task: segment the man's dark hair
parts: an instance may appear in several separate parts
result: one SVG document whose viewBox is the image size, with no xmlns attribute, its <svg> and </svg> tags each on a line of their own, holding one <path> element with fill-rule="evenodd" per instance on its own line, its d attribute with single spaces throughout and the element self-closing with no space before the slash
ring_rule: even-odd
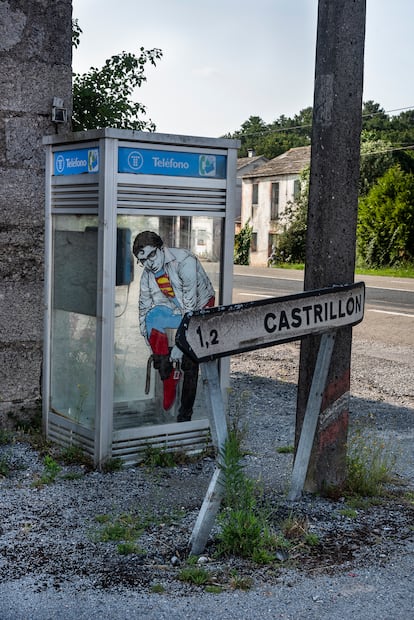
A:
<svg viewBox="0 0 414 620">
<path fill-rule="evenodd" d="M 137 235 L 134 241 L 133 246 L 133 254 L 137 257 L 139 252 L 146 246 L 152 246 L 157 248 L 161 248 L 163 246 L 163 242 L 160 236 L 156 233 L 152 231 L 143 231 Z"/>
</svg>

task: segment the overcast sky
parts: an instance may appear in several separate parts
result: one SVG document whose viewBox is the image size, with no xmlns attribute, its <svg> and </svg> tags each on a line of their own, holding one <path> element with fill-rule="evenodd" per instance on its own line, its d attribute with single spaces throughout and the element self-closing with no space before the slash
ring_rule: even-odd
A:
<svg viewBox="0 0 414 620">
<path fill-rule="evenodd" d="M 75 72 L 85 72 L 92 66 L 101 67 L 107 58 L 122 51 L 138 53 L 140 47 L 162 49 L 163 55 L 156 68 L 148 67 L 146 73 L 148 80 L 137 92 L 136 99 L 147 106 L 149 118 L 154 121 L 158 132 L 217 137 L 236 130 L 252 115 L 261 117 L 268 124 L 282 115 L 292 116 L 304 108 L 312 105 L 318 0 L 73 0 L 73 14 L 83 31 L 78 49 L 74 50 L 73 67 Z M 373 100 L 381 105 L 387 112 L 414 107 L 414 38 L 412 34 L 414 19 L 414 0 L 367 0 L 367 14 L 365 56 L 364 101 Z"/>
</svg>

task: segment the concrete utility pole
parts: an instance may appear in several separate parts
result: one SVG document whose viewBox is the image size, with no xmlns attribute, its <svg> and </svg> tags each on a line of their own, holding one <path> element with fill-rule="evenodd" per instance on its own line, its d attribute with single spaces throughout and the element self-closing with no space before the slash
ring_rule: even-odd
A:
<svg viewBox="0 0 414 620">
<path fill-rule="evenodd" d="M 307 233 L 306 262 L 304 286 L 306 290 L 317 289 L 335 284 L 348 284 L 354 281 L 361 123 L 366 0 L 319 0 L 310 180 Z M 306 482 L 305 489 L 312 492 L 339 487 L 345 478 L 346 443 L 348 426 L 352 327 L 338 329 L 330 368 L 322 402 L 318 425 Z M 296 446 L 300 435 L 318 350 L 320 337 L 306 337 L 301 347 L 296 426 Z"/>
</svg>

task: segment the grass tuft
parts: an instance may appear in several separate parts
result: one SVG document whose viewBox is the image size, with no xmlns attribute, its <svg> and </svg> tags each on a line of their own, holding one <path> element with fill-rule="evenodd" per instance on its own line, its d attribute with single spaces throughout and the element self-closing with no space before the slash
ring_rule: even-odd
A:
<svg viewBox="0 0 414 620">
<path fill-rule="evenodd" d="M 358 430 L 352 437 L 348 444 L 346 494 L 353 496 L 372 497 L 379 496 L 383 493 L 384 485 L 392 480 L 392 471 L 395 465 L 396 457 L 383 441 L 373 435 L 364 435 Z"/>
<path fill-rule="evenodd" d="M 182 569 L 179 574 L 178 577 L 179 580 L 199 586 L 205 585 L 209 583 L 210 579 L 210 573 L 206 569 L 194 566 L 189 566 Z"/>
</svg>

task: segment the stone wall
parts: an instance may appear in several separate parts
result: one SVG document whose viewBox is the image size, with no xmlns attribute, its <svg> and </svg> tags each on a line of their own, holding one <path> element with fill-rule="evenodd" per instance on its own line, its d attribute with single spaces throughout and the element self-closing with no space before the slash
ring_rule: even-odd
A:
<svg viewBox="0 0 414 620">
<path fill-rule="evenodd" d="M 42 144 L 43 136 L 57 132 L 62 133 L 69 131 L 69 124 L 54 124 L 51 119 L 53 96 L 63 99 L 70 119 L 72 70 L 71 23 L 72 11 L 71 0 L 0 0 L 0 162 L 0 426 L 7 424 L 11 417 L 18 419 L 23 412 L 31 412 L 38 408 L 41 400 L 41 379 L 43 324 L 44 216 L 45 180 L 44 176 L 45 150 Z"/>
</svg>

